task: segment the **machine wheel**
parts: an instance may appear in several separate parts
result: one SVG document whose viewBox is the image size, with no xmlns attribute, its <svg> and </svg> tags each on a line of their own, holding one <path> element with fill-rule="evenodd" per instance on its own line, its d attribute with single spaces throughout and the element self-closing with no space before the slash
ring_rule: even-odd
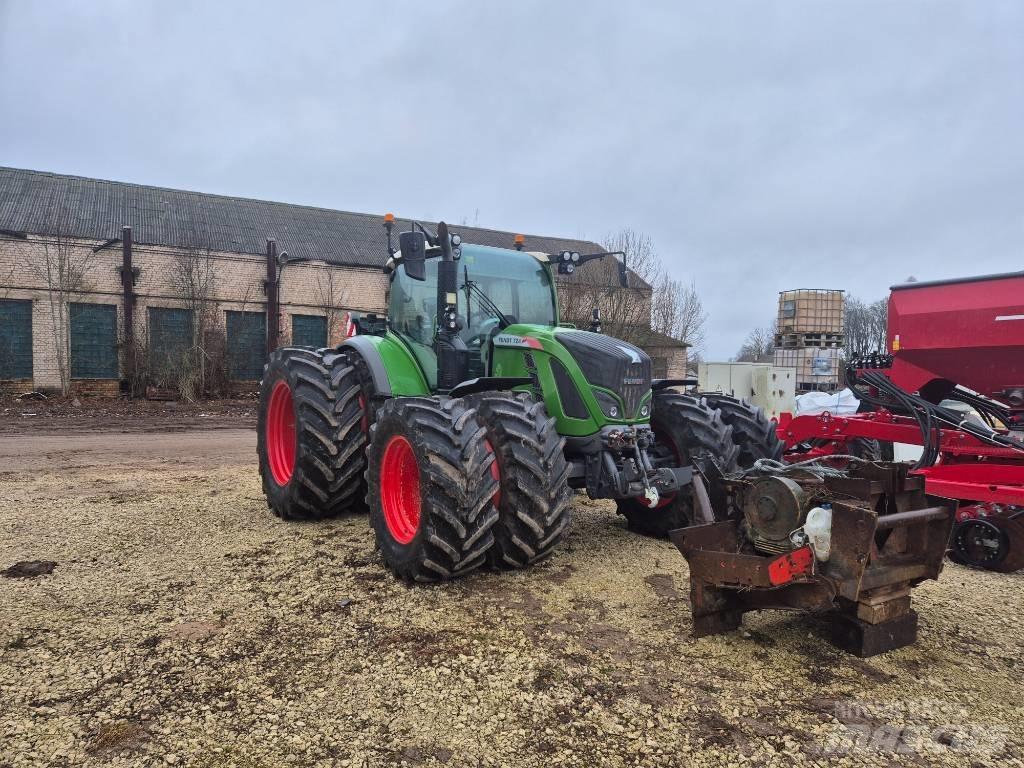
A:
<svg viewBox="0 0 1024 768">
<path fill-rule="evenodd" d="M 732 428 L 732 439 L 739 447 L 738 462 L 739 468 L 749 468 L 759 459 L 781 460 L 786 445 L 777 437 L 776 425 L 768 419 L 762 409 L 743 400 L 723 395 L 709 395 L 704 398 L 708 405 L 719 412 L 724 423 Z"/>
<path fill-rule="evenodd" d="M 366 464 L 366 450 L 369 440 L 369 429 L 374 420 L 378 402 L 375 398 L 375 391 L 368 367 L 364 359 L 357 351 L 343 348 L 339 350 L 322 350 L 329 353 L 343 355 L 355 369 L 355 378 L 359 386 L 358 392 L 352 392 L 358 402 L 358 427 L 363 436 L 358 452 L 361 461 L 358 468 L 359 489 L 352 502 L 349 511 L 358 512 L 367 512 L 366 502 L 367 489 L 365 472 Z M 338 381 L 341 371 L 336 375 L 332 375 L 332 386 L 338 391 L 340 382 Z M 343 426 L 346 430 L 354 426 L 347 423 Z M 357 442 L 353 440 L 353 445 Z"/>
<path fill-rule="evenodd" d="M 366 437 L 360 428 L 364 412 L 359 397 L 361 389 L 356 370 L 347 356 L 328 349 L 283 348 L 273 352 L 265 368 L 261 384 L 258 417 L 257 450 L 263 489 L 270 509 L 281 518 L 295 520 L 314 520 L 329 517 L 362 504 L 359 493 L 364 466 Z"/>
<path fill-rule="evenodd" d="M 990 518 L 980 517 L 965 520 L 957 523 L 953 531 L 951 556 L 955 561 L 968 566 L 990 570 L 999 570 L 1009 551 L 1009 541 L 1004 531 Z"/>
<path fill-rule="evenodd" d="M 572 492 L 567 483 L 570 468 L 564 457 L 564 441 L 555 429 L 555 420 L 549 417 L 543 404 L 525 393 L 488 393 L 478 399 L 477 420 L 486 431 L 486 441 L 497 458 L 493 467 L 499 479 L 499 491 L 495 501 L 500 516 L 494 528 L 495 545 L 488 553 L 488 563 L 497 568 L 522 568 L 548 555 L 559 543 L 570 523 Z"/>
<path fill-rule="evenodd" d="M 493 528 L 500 517 L 492 501 L 498 490 L 494 455 L 487 447 L 484 430 L 477 423 L 475 411 L 462 399 L 444 400 L 428 397 L 390 399 L 378 409 L 376 421 L 371 425 L 366 478 L 371 522 L 385 563 L 401 578 L 411 581 L 431 582 L 462 576 L 484 563 L 486 554 L 494 542 Z"/>
<path fill-rule="evenodd" d="M 739 447 L 732 439 L 732 428 L 724 423 L 720 412 L 707 404 L 704 399 L 665 390 L 654 395 L 651 425 L 654 432 L 656 444 L 652 451 L 660 459 L 674 459 L 679 467 L 691 464 L 694 457 L 701 454 L 713 458 L 724 474 L 736 470 Z M 653 510 L 637 499 L 626 499 L 618 501 L 618 511 L 625 516 L 630 530 L 649 535 L 664 537 L 671 530 L 690 525 L 694 517 L 692 493 L 685 491 L 662 499 Z"/>
<path fill-rule="evenodd" d="M 876 439 L 864 438 L 854 438 L 847 443 L 849 454 L 868 461 L 875 462 L 882 461 L 883 457 L 883 451 L 881 442 Z"/>
</svg>

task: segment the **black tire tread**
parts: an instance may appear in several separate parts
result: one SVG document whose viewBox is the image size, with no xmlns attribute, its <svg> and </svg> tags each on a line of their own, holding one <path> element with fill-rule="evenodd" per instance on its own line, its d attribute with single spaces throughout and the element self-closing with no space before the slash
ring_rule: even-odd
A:
<svg viewBox="0 0 1024 768">
<path fill-rule="evenodd" d="M 498 569 L 523 568 L 549 555 L 563 538 L 570 524 L 572 491 L 568 485 L 569 465 L 564 456 L 564 439 L 556 432 L 555 419 L 548 416 L 544 404 L 527 393 L 496 392 L 483 395 L 478 400 L 477 416 L 497 457 L 501 475 L 501 493 L 498 522 L 494 529 L 495 545 L 488 554 L 489 564 Z"/>
<path fill-rule="evenodd" d="M 258 451 L 263 489 L 273 514 L 288 520 L 318 520 L 335 516 L 361 504 L 360 483 L 365 462 L 365 436 L 359 427 L 362 411 L 357 397 L 359 385 L 354 366 L 348 356 L 328 349 L 318 350 L 296 347 L 285 347 L 274 351 L 265 367 L 260 404 L 258 431 Z M 270 389 L 267 377 L 272 369 L 284 369 L 292 377 L 292 395 L 296 410 L 297 449 L 293 476 L 286 489 L 280 489 L 274 481 L 265 460 L 265 412 Z"/>
<path fill-rule="evenodd" d="M 399 576 L 407 581 L 432 582 L 460 577 L 484 564 L 487 552 L 494 544 L 493 528 L 499 517 L 491 499 L 499 486 L 491 474 L 491 465 L 495 459 L 484 443 L 484 431 L 477 422 L 475 410 L 460 399 L 441 400 L 435 397 L 404 397 L 386 401 L 378 410 L 377 418 L 370 428 L 370 444 L 366 474 L 367 502 L 380 549 L 388 566 Z M 402 434 L 411 442 L 419 464 L 421 504 L 421 533 L 414 541 L 412 556 L 401 559 L 391 556 L 392 549 L 381 506 L 379 476 L 384 444 L 394 434 Z"/>
<path fill-rule="evenodd" d="M 710 395 L 705 395 L 706 404 L 720 413 L 724 423 L 732 427 L 732 439 L 739 446 L 738 463 L 739 467 L 745 469 L 751 467 L 759 459 L 781 460 L 785 447 L 784 443 L 778 437 L 775 426 L 767 417 L 762 409 L 744 400 L 724 395 Z"/>
</svg>

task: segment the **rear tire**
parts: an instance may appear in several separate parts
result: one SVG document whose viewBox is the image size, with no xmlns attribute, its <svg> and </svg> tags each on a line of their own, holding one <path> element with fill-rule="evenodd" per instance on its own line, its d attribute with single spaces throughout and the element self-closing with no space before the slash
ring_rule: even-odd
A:
<svg viewBox="0 0 1024 768">
<path fill-rule="evenodd" d="M 260 389 L 257 432 L 257 450 L 263 489 L 268 505 L 275 515 L 288 520 L 315 520 L 333 516 L 351 508 L 361 508 L 360 484 L 365 462 L 366 439 L 360 427 L 363 411 L 359 398 L 360 387 L 355 368 L 347 356 L 328 349 L 286 348 L 274 351 L 265 367 Z"/>
<path fill-rule="evenodd" d="M 732 428 L 732 440 L 740 448 L 737 460 L 739 468 L 748 469 L 759 459 L 781 460 L 786 445 L 778 438 L 775 424 L 769 420 L 762 409 L 744 400 L 723 395 L 706 395 L 705 399 L 708 405 L 719 412 L 724 423 Z"/>
<path fill-rule="evenodd" d="M 493 528 L 499 517 L 492 500 L 499 487 L 491 468 L 496 458 L 486 445 L 484 431 L 477 423 L 475 410 L 460 399 L 444 400 L 432 397 L 405 397 L 386 401 L 377 411 L 375 423 L 371 426 L 366 478 L 371 522 L 385 564 L 406 581 L 431 582 L 460 577 L 482 565 L 494 541 Z"/>
<path fill-rule="evenodd" d="M 654 394 L 651 424 L 654 433 L 657 450 L 673 455 L 679 466 L 689 466 L 697 455 L 713 458 L 723 473 L 736 471 L 739 448 L 732 439 L 732 428 L 724 423 L 720 412 L 709 406 L 704 399 L 671 391 L 662 391 Z M 666 537 L 669 530 L 689 526 L 694 518 L 694 504 L 691 489 L 685 489 L 670 498 L 663 498 L 658 507 L 651 509 L 636 499 L 618 500 L 618 512 L 625 516 L 630 530 L 647 535 Z"/>
<path fill-rule="evenodd" d="M 554 419 L 549 417 L 543 404 L 525 393 L 488 393 L 478 398 L 477 420 L 486 432 L 486 439 L 495 455 L 499 475 L 500 491 L 497 505 L 499 518 L 494 530 L 495 544 L 488 553 L 488 563 L 499 569 L 523 568 L 549 555 L 562 539 L 570 523 L 572 492 L 567 483 L 570 468 L 564 457 L 564 441 L 556 431 Z"/>
</svg>

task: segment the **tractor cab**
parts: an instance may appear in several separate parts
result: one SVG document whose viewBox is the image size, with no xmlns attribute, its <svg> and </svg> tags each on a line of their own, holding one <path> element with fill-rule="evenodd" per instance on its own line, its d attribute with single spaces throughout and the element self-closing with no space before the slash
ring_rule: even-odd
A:
<svg viewBox="0 0 1024 768">
<path fill-rule="evenodd" d="M 531 254 L 514 250 L 469 244 L 461 246 L 457 269 L 455 310 L 458 322 L 457 336 L 466 347 L 466 378 L 484 377 L 489 374 L 491 341 L 499 331 L 512 324 L 523 323 L 550 327 L 557 325 L 557 304 L 555 287 L 548 267 Z M 402 268 L 392 271 L 388 315 L 391 328 L 411 350 L 425 373 L 431 389 L 437 388 L 437 354 L 433 345 L 438 326 L 438 270 L 440 247 L 427 250 L 423 266 L 424 280 L 417 279 Z"/>
</svg>

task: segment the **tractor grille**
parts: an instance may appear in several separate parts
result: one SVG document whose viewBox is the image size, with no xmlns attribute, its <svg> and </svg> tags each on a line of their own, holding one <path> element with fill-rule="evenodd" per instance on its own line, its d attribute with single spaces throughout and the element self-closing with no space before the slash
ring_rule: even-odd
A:
<svg viewBox="0 0 1024 768">
<path fill-rule="evenodd" d="M 590 384 L 603 387 L 617 393 L 622 398 L 625 409 L 623 417 L 634 419 L 641 401 L 650 390 L 652 365 L 650 357 L 642 350 L 631 344 L 599 334 L 581 331 L 562 331 L 555 336 L 571 354 Z"/>
</svg>

